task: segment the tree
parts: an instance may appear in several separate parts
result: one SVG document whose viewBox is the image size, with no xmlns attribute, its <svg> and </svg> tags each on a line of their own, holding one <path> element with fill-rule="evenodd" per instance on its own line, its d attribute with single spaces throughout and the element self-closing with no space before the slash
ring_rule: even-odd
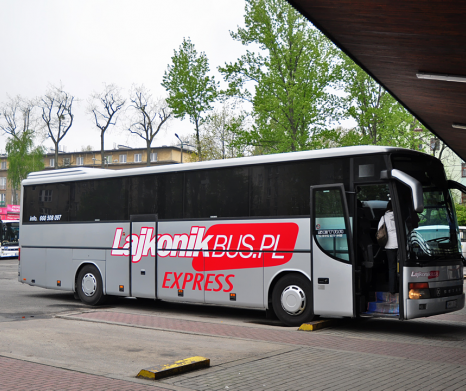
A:
<svg viewBox="0 0 466 391">
<path fill-rule="evenodd" d="M 133 86 L 130 96 L 130 102 L 129 109 L 131 110 L 130 121 L 128 128 L 129 132 L 138 136 L 146 141 L 147 155 L 147 166 L 150 166 L 150 154 L 152 141 L 162 128 L 163 126 L 167 124 L 172 115 L 166 101 L 163 99 L 154 100 L 150 91 L 142 85 L 138 87 Z"/>
<path fill-rule="evenodd" d="M 74 116 L 72 112 L 72 107 L 75 97 L 68 92 L 64 91 L 63 86 L 51 86 L 44 96 L 39 98 L 39 105 L 42 111 L 42 118 L 45 124 L 47 133 L 47 137 L 51 138 L 55 148 L 55 160 L 54 158 L 55 169 L 58 169 L 58 156 L 59 144 L 69 131 L 73 123 Z"/>
<path fill-rule="evenodd" d="M 455 204 L 456 213 L 457 217 L 458 225 L 463 226 L 465 226 L 466 224 L 466 206 L 458 204 Z"/>
<path fill-rule="evenodd" d="M 200 140 L 201 146 L 203 153 L 203 160 L 209 160 L 224 159 L 244 156 L 246 152 L 246 147 L 238 137 L 238 133 L 243 131 L 246 118 L 245 114 L 235 112 L 229 104 L 224 104 L 222 108 L 214 111 L 206 118 L 205 125 L 201 131 Z"/>
<path fill-rule="evenodd" d="M 24 130 L 15 137 L 10 137 L 7 142 L 6 147 L 8 166 L 8 180 L 11 185 L 13 193 L 13 204 L 19 204 L 18 200 L 17 191 L 21 184 L 21 181 L 26 178 L 30 172 L 43 170 L 44 166 L 43 160 L 44 152 L 42 147 L 34 147 L 33 140 L 34 132 L 30 130 Z"/>
<path fill-rule="evenodd" d="M 218 85 L 213 77 L 208 76 L 210 69 L 208 64 L 208 60 L 204 52 L 198 53 L 190 39 L 183 39 L 178 52 L 174 49 L 174 55 L 172 58 L 172 64 L 168 66 L 164 74 L 162 86 L 166 89 L 169 94 L 167 101 L 168 105 L 173 111 L 173 115 L 177 118 L 184 119 L 187 115 L 190 121 L 195 127 L 196 145 L 199 159 L 203 161 L 200 137 L 200 130 L 206 119 L 206 115 L 212 108 L 212 104 L 216 99 L 218 95 Z"/>
<path fill-rule="evenodd" d="M 336 80 L 339 61 L 338 52 L 334 45 L 315 28 L 285 0 L 246 0 L 245 13 L 245 28 L 238 28 L 238 32 L 231 32 L 231 37 L 245 45 L 259 45 L 260 53 L 248 51 L 235 62 L 219 68 L 229 86 L 227 94 L 238 97 L 252 103 L 252 114 L 255 120 L 255 125 L 251 132 L 243 132 L 242 135 L 248 144 L 261 148 L 265 153 L 303 150 L 315 147 L 315 142 L 320 131 L 327 126 L 335 111 L 337 99 L 329 90 Z M 249 85 L 254 85 L 254 94 L 247 89 Z"/>
<path fill-rule="evenodd" d="M 100 131 L 101 145 L 101 167 L 105 168 L 104 149 L 104 139 L 105 133 L 111 125 L 115 125 L 117 121 L 118 112 L 122 109 L 125 103 L 125 99 L 121 95 L 121 89 L 113 84 L 105 85 L 103 92 L 94 92 L 90 97 L 88 104 L 88 113 L 92 115 L 94 118 L 96 126 Z"/>
<path fill-rule="evenodd" d="M 2 118 L 0 125 L 0 130 L 11 137 L 17 139 L 21 138 L 22 133 L 28 130 L 34 132 L 37 125 L 37 117 L 34 115 L 35 101 L 25 99 L 18 95 L 18 96 L 11 98 L 10 96 L 7 102 L 2 104 L 0 108 L 0 114 Z"/>
<path fill-rule="evenodd" d="M 419 150 L 419 146 L 428 133 L 418 120 L 414 117 L 381 86 L 349 58 L 345 57 L 345 65 L 344 90 L 347 94 L 344 100 L 344 117 L 355 119 L 357 126 L 353 131 L 353 141 L 358 144 L 388 145 Z"/>
</svg>

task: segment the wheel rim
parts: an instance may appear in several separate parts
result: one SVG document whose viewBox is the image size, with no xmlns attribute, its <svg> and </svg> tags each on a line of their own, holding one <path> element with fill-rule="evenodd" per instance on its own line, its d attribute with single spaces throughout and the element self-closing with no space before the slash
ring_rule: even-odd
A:
<svg viewBox="0 0 466 391">
<path fill-rule="evenodd" d="M 284 311 L 290 315 L 296 316 L 301 314 L 304 312 L 306 305 L 306 296 L 304 292 L 300 287 L 295 285 L 291 285 L 284 289 L 281 295 L 281 305 Z"/>
<path fill-rule="evenodd" d="M 86 296 L 90 297 L 94 295 L 96 291 L 97 287 L 97 282 L 95 277 L 92 273 L 89 273 L 85 274 L 82 280 L 82 291 Z"/>
</svg>

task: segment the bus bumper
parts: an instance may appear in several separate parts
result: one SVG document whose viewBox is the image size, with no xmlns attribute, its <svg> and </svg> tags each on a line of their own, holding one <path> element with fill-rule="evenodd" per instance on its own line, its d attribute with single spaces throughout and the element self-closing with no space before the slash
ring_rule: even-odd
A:
<svg viewBox="0 0 466 391">
<path fill-rule="evenodd" d="M 409 299 L 406 300 L 406 319 L 411 319 L 430 316 L 440 314 L 457 311 L 463 309 L 465 302 L 465 293 L 460 294 L 462 295 L 438 298 L 422 299 L 413 300 Z"/>
<path fill-rule="evenodd" d="M 1 258 L 14 257 L 18 257 L 19 252 L 16 248 L 16 250 L 5 250 L 1 251 L 0 256 Z"/>
</svg>

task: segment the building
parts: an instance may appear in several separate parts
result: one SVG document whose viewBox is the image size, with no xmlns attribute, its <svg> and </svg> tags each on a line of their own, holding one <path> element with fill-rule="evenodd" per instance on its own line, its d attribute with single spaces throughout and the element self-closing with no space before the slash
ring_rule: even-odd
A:
<svg viewBox="0 0 466 391">
<path fill-rule="evenodd" d="M 147 148 L 133 148 L 121 145 L 119 145 L 114 149 L 104 151 L 105 156 L 104 167 L 110 169 L 126 169 L 147 166 Z M 177 164 L 183 162 L 190 162 L 192 158 L 193 149 L 188 146 L 184 146 L 182 152 L 180 147 L 174 146 L 152 147 L 149 158 L 150 166 L 170 164 Z M 63 168 L 79 166 L 101 168 L 101 150 L 96 151 L 66 152 L 59 151 L 58 158 L 58 167 Z M 8 171 L 7 155 L 3 154 L 0 157 L 0 207 L 4 207 L 8 204 L 14 204 L 14 196 L 10 185 L 7 179 Z M 55 152 L 50 152 L 45 154 L 44 159 L 44 170 L 49 170 L 54 169 L 55 163 Z M 19 204 L 20 196 L 20 188 L 17 193 Z"/>
</svg>

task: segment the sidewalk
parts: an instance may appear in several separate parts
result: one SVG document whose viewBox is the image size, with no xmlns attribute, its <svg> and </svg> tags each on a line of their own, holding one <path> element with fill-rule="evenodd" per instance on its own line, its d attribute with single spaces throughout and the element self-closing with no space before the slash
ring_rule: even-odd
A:
<svg viewBox="0 0 466 391">
<path fill-rule="evenodd" d="M 246 356 L 242 359 L 213 362 L 210 368 L 153 382 L 138 379 L 131 381 L 77 372 L 0 356 L 0 390 L 161 390 L 165 389 L 180 390 L 371 390 L 464 390 L 466 383 L 466 310 L 435 317 L 404 322 L 386 319 L 351 320 L 342 322 L 335 327 L 313 332 L 303 332 L 290 328 L 224 324 L 202 319 L 194 320 L 138 313 L 115 308 L 57 316 L 63 322 L 87 322 L 104 327 L 122 327 L 131 330 L 142 329 L 167 338 L 177 338 L 176 335 L 199 339 L 209 338 L 214 340 L 219 348 L 236 340 L 238 344 L 246 341 L 267 343 L 274 348 Z"/>
<path fill-rule="evenodd" d="M 0 391 L 7 391 L 60 390 L 65 391 L 88 390 L 108 390 L 131 391 L 166 391 L 167 389 L 150 385 L 142 385 L 128 381 L 113 379 L 106 377 L 87 374 L 19 360 L 4 357 L 0 356 Z"/>
</svg>

